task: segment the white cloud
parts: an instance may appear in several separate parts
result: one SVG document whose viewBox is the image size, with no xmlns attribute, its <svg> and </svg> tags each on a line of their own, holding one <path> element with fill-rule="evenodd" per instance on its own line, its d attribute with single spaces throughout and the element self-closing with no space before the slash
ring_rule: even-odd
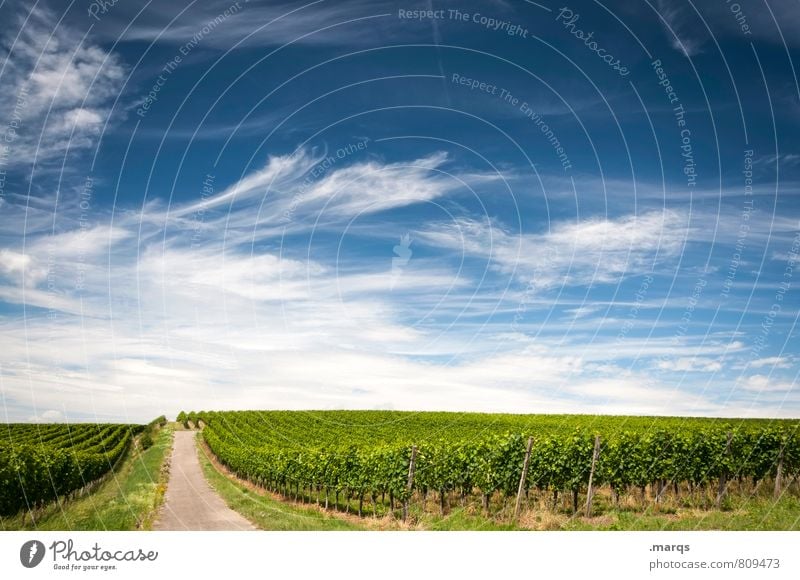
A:
<svg viewBox="0 0 800 580">
<path fill-rule="evenodd" d="M 746 391 L 763 392 L 787 392 L 796 390 L 793 382 L 784 381 L 770 376 L 760 375 L 753 375 L 736 382 L 739 388 Z"/>
<path fill-rule="evenodd" d="M 417 233 L 417 237 L 432 246 L 459 251 L 463 255 L 489 259 L 502 273 L 515 273 L 539 288 L 567 285 L 617 282 L 626 275 L 638 275 L 651 270 L 657 257 L 668 259 L 677 255 L 682 248 L 687 235 L 684 220 L 679 214 L 672 212 L 652 212 L 637 216 L 626 216 L 615 219 L 591 219 L 575 224 L 562 222 L 553 225 L 550 232 L 540 234 L 512 233 L 499 224 L 462 219 L 452 224 L 435 225 Z"/>
<path fill-rule="evenodd" d="M 584 363 L 580 356 L 558 354 L 546 347 L 509 344 L 507 351 L 493 354 L 487 348 L 482 356 L 445 363 L 424 362 L 386 352 L 386 346 L 394 337 L 378 336 L 356 309 L 349 313 L 358 320 L 351 326 L 340 317 L 307 317 L 308 327 L 294 317 L 303 313 L 299 308 L 286 320 L 247 321 L 250 314 L 232 303 L 225 325 L 203 311 L 193 324 L 176 327 L 187 315 L 173 311 L 163 324 L 141 329 L 128 322 L 114 323 L 86 320 L 80 333 L 72 332 L 75 323 L 63 322 L 54 329 L 38 322 L 30 327 L 27 342 L 19 331 L 10 332 L 6 358 L 30 350 L 29 362 L 3 366 L 5 396 L 24 403 L 31 396 L 30 383 L 37 385 L 36 399 L 40 406 L 69 409 L 72 416 L 79 412 L 102 418 L 110 416 L 139 421 L 161 413 L 174 413 L 183 408 L 380 408 L 515 412 L 558 412 L 731 415 L 739 410 L 610 364 L 601 369 Z M 214 298 L 203 304 L 211 309 Z"/>
<path fill-rule="evenodd" d="M 29 422 L 36 423 L 59 423 L 67 420 L 61 411 L 51 409 L 43 412 L 41 414 L 32 416 L 28 418 Z"/>
<path fill-rule="evenodd" d="M 577 301 L 571 326 L 577 334 L 560 337 L 556 347 L 542 336 L 524 325 L 514 334 L 508 322 L 491 318 L 499 304 L 510 311 L 526 297 L 520 286 L 533 278 L 543 287 L 613 282 L 630 274 L 641 275 L 659 258 L 672 259 L 681 252 L 687 230 L 683 216 L 668 211 L 554 224 L 549 232 L 516 234 L 493 222 L 485 224 L 463 218 L 448 227 L 422 227 L 420 234 L 412 232 L 414 252 L 398 277 L 391 272 L 397 233 L 384 231 L 368 260 L 348 260 L 326 247 L 320 256 L 308 249 L 251 242 L 263 200 L 266 215 L 277 216 L 292 206 L 297 229 L 310 229 L 319 215 L 329 220 L 330 232 L 340 236 L 352 217 L 445 197 L 470 184 L 491 183 L 495 176 L 446 170 L 453 164 L 442 153 L 390 164 L 374 158 L 333 165 L 295 197 L 297 183 L 315 163 L 309 153 L 275 158 L 205 202 L 177 206 L 167 216 L 159 201 L 139 213 L 115 212 L 114 225 L 96 214 L 94 227 L 77 230 L 76 207 L 66 207 L 54 235 L 42 228 L 26 236 L 25 248 L 8 246 L 0 256 L 3 279 L 0 301 L 48 309 L 47 314 L 26 307 L 26 318 L 7 316 L 2 319 L 3 349 L 0 353 L 3 394 L 14 420 L 44 416 L 33 409 L 59 409 L 67 417 L 141 421 L 185 408 L 372 408 L 728 415 L 751 412 L 672 385 L 666 372 L 654 380 L 631 370 L 635 361 L 676 353 L 707 366 L 727 352 L 744 349 L 742 342 L 683 340 L 678 344 L 662 336 L 618 345 L 600 336 L 588 341 L 580 333 L 621 325 L 622 321 L 595 316 Z M 471 273 L 458 270 L 458 263 L 441 256 L 456 251 L 489 261 L 503 276 L 518 272 L 520 283 L 507 292 L 476 293 Z M 83 290 L 75 290 L 78 270 L 83 269 Z M 385 241 L 385 257 L 373 252 Z M 19 275 L 24 265 L 27 284 Z"/>
<path fill-rule="evenodd" d="M 405 162 L 386 163 L 375 159 L 347 161 L 336 156 L 318 155 L 302 149 L 293 154 L 270 157 L 264 167 L 249 173 L 217 194 L 200 201 L 169 209 L 169 219 L 188 220 L 194 214 L 220 208 L 226 212 L 204 218 L 206 228 L 223 222 L 227 229 L 245 228 L 252 239 L 253 233 L 253 203 L 259 203 L 258 235 L 275 236 L 288 232 L 344 223 L 351 218 L 434 200 L 459 190 L 499 181 L 500 175 L 463 172 L 453 175 L 444 168 L 449 159 L 445 153 L 436 153 Z M 157 210 L 144 218 L 155 223 L 165 220 Z"/>
<path fill-rule="evenodd" d="M 2 249 L 0 252 L 0 272 L 12 275 L 21 274 L 30 263 L 30 256 L 15 252 L 8 249 Z"/>
<path fill-rule="evenodd" d="M 749 367 L 754 368 L 771 367 L 777 369 L 787 369 L 792 367 L 794 363 L 794 359 L 792 357 L 780 356 L 776 356 L 772 357 L 766 357 L 750 361 L 748 365 Z"/>
<path fill-rule="evenodd" d="M 13 304 L 23 304 L 56 311 L 93 316 L 99 315 L 102 308 L 96 299 L 97 294 L 90 295 L 84 303 L 80 295 L 85 284 L 95 283 L 94 291 L 99 292 L 99 284 L 107 284 L 108 276 L 102 264 L 103 258 L 107 261 L 113 248 L 130 237 L 130 232 L 120 227 L 112 228 L 106 224 L 88 228 L 75 229 L 57 234 L 41 234 L 27 236 L 26 254 L 10 249 L 0 250 L 0 300 Z"/>
<path fill-rule="evenodd" d="M 666 384 L 647 382 L 610 362 L 608 346 L 600 343 L 579 348 L 564 344 L 555 352 L 524 337 L 519 340 L 499 340 L 489 331 L 468 336 L 410 325 L 396 314 L 418 291 L 426 295 L 468 290 L 463 280 L 436 261 L 411 260 L 392 288 L 390 245 L 383 263 L 373 262 L 356 271 L 335 270 L 325 264 L 233 246 L 221 251 L 214 236 L 200 247 L 187 247 L 170 238 L 139 250 L 139 241 L 128 234 L 130 226 L 124 222 L 119 230 L 97 225 L 91 239 L 100 246 L 96 259 L 87 262 L 86 289 L 78 302 L 57 285 L 56 290 L 26 289 L 26 304 L 37 291 L 39 303 L 56 310 L 58 316 L 5 321 L 3 350 L 0 354 L 5 398 L 20 407 L 64 409 L 71 416 L 139 420 L 188 407 L 383 408 L 550 412 L 731 413 L 700 397 L 673 395 Z M 64 264 L 75 259 L 81 240 L 67 232 L 57 239 Z M 33 249 L 48 247 L 47 235 L 30 244 Z M 110 270 L 103 256 L 112 250 L 117 256 Z M 662 353 L 670 348 L 653 341 L 648 347 Z M 575 236 L 562 232 L 554 237 L 559 242 Z M 603 368 L 586 362 L 603 361 Z"/>
<path fill-rule="evenodd" d="M 603 309 L 599 306 L 591 306 L 583 305 L 576 308 L 568 309 L 564 311 L 566 314 L 570 314 L 575 319 L 581 318 L 585 318 Z"/>
<path fill-rule="evenodd" d="M 700 357 L 681 357 L 668 360 L 662 360 L 657 363 L 657 368 L 661 370 L 681 372 L 716 372 L 722 369 L 722 363 L 718 360 Z"/>
<path fill-rule="evenodd" d="M 662 23 L 673 48 L 688 57 L 691 57 L 702 52 L 703 40 L 697 36 L 693 36 L 689 31 L 689 22 L 693 14 L 689 15 L 685 14 L 683 9 L 671 0 L 658 0 L 658 11 L 663 19 Z"/>
<path fill-rule="evenodd" d="M 93 146 L 111 112 L 111 102 L 119 94 L 127 72 L 120 58 L 92 44 L 45 9 L 33 8 L 27 18 L 18 15 L 2 32 L 0 53 L 6 62 L 0 80 L 4 88 L 0 101 L 0 110 L 10 111 L 11 121 L 19 125 L 12 138 L 6 138 L 11 147 L 10 164 L 27 165 L 35 157 L 40 163 L 64 156 L 67 150 L 85 149 Z"/>
<path fill-rule="evenodd" d="M 300 43 L 324 46 L 335 45 L 358 45 L 384 42 L 388 31 L 404 24 L 396 19 L 396 4 L 374 0 L 356 0 L 336 6 L 318 2 L 304 6 L 278 1 L 261 4 L 223 0 L 205 2 L 201 5 L 192 5 L 173 21 L 179 6 L 165 5 L 149 10 L 124 31 L 124 40 L 158 41 L 166 43 L 185 44 L 206 25 L 235 4 L 242 5 L 239 11 L 223 20 L 202 40 L 203 46 L 227 50 L 235 44 L 246 47 L 261 46 L 277 46 L 289 43 Z M 121 10 L 119 32 L 134 19 L 137 11 L 125 12 L 125 6 L 114 8 Z M 406 37 L 428 38 L 427 30 L 423 27 L 419 34 L 407 26 L 402 28 Z M 113 18 L 115 14 L 103 18 Z"/>
<path fill-rule="evenodd" d="M 225 204 L 231 204 L 235 202 L 246 202 L 251 198 L 265 198 L 278 192 L 288 183 L 296 183 L 308 171 L 322 160 L 318 158 L 311 157 L 305 149 L 301 149 L 297 153 L 283 156 L 270 156 L 264 167 L 245 176 L 218 194 L 196 202 L 170 209 L 170 216 L 175 217 L 181 217 L 193 214 L 200 211 L 206 211 Z"/>
</svg>

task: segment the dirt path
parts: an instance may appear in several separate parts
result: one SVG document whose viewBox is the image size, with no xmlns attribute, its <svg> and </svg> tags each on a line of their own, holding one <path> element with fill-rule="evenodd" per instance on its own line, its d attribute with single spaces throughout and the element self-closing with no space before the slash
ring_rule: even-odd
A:
<svg viewBox="0 0 800 580">
<path fill-rule="evenodd" d="M 199 464 L 195 442 L 196 431 L 176 431 L 174 435 L 174 443 L 170 469 L 170 476 L 163 508 L 153 528 L 154 530 L 255 530 L 254 526 L 243 517 L 229 508 L 207 482 Z"/>
</svg>

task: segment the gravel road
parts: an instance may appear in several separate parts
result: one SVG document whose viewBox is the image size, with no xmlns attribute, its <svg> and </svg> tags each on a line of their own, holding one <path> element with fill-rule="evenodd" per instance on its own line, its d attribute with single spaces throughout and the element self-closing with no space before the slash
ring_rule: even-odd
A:
<svg viewBox="0 0 800 580">
<path fill-rule="evenodd" d="M 175 431 L 171 462 L 169 482 L 161 512 L 153 527 L 156 530 L 255 530 L 254 526 L 238 513 L 230 509 L 206 481 L 199 462 L 195 440 L 196 431 Z"/>
</svg>

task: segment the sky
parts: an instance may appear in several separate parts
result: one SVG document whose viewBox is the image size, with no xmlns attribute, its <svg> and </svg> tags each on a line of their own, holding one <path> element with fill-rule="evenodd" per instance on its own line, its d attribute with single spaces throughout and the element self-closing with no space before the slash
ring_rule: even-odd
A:
<svg viewBox="0 0 800 580">
<path fill-rule="evenodd" d="M 800 233 L 800 3 L 796 0 L 589 2 L 577 1 L 391 2 L 382 1 L 240 2 L 89 2 L 0 2 L 0 401 L 4 421 L 143 421 L 182 410 L 265 409 L 379 409 L 748 417 L 800 417 L 798 317 Z"/>
</svg>

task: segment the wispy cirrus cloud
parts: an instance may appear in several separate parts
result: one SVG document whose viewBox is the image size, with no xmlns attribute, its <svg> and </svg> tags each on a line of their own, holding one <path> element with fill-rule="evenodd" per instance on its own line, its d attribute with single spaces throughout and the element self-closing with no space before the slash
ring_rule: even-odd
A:
<svg viewBox="0 0 800 580">
<path fill-rule="evenodd" d="M 766 357 L 748 361 L 747 367 L 757 369 L 767 367 L 771 367 L 774 369 L 790 369 L 795 363 L 794 357 L 788 356 L 775 356 L 771 357 Z"/>
<path fill-rule="evenodd" d="M 40 164 L 64 157 L 67 153 L 94 147 L 111 113 L 111 104 L 120 91 L 128 70 L 119 57 L 94 44 L 85 36 L 62 22 L 47 8 L 32 7 L 29 13 L 17 13 L 4 28 L 0 42 L 4 65 L 0 73 L 0 82 L 4 87 L 0 101 L 0 109 L 15 128 L 13 136 L 6 135 L 6 142 L 11 145 L 7 164 L 12 167 L 28 166 L 34 159 Z"/>
<path fill-rule="evenodd" d="M 697 17 L 673 0 L 658 0 L 657 7 L 666 33 L 673 48 L 688 57 L 692 57 L 702 52 L 704 41 L 697 33 L 693 31 L 692 19 Z"/>
<path fill-rule="evenodd" d="M 658 361 L 657 366 L 659 370 L 683 372 L 716 372 L 722 369 L 722 363 L 716 359 L 701 357 L 682 357 L 671 359 Z"/>
<path fill-rule="evenodd" d="M 561 285 L 582 285 L 617 282 L 624 276 L 650 270 L 659 259 L 673 258 L 680 252 L 687 237 L 685 218 L 676 212 L 667 211 L 615 218 L 595 218 L 576 223 L 557 223 L 546 233 L 513 233 L 501 224 L 464 219 L 448 224 L 436 224 L 417 233 L 418 237 L 430 245 L 447 248 L 469 256 L 486 259 L 497 269 L 508 274 L 515 273 L 525 280 L 535 279 L 537 287 L 545 288 Z"/>
<path fill-rule="evenodd" d="M 316 154 L 303 148 L 292 154 L 270 157 L 264 166 L 248 173 L 215 195 L 202 200 L 168 208 L 153 208 L 144 219 L 156 222 L 168 220 L 187 220 L 199 212 L 209 212 L 204 225 L 209 228 L 223 221 L 229 233 L 240 227 L 245 229 L 253 240 L 252 204 L 259 205 L 257 235 L 268 237 L 295 231 L 326 227 L 331 224 L 342 224 L 355 217 L 369 215 L 436 200 L 445 196 L 502 181 L 504 177 L 499 174 L 465 170 L 452 166 L 447 154 L 440 152 L 402 162 L 386 162 L 376 158 L 347 162 L 325 153 Z M 219 210 L 218 214 L 211 214 L 211 210 Z"/>
<path fill-rule="evenodd" d="M 385 28 L 397 23 L 391 18 L 397 7 L 390 2 L 373 2 L 358 0 L 343 5 L 311 0 L 301 3 L 281 1 L 261 4 L 230 0 L 216 0 L 192 6 L 173 21 L 180 11 L 177 5 L 154 6 L 145 16 L 124 31 L 124 40 L 183 44 L 191 40 L 202 28 L 220 19 L 220 15 L 235 8 L 235 12 L 213 27 L 213 32 L 203 36 L 203 46 L 226 50 L 235 44 L 246 47 L 261 46 L 278 46 L 290 43 L 300 43 L 320 46 L 343 45 L 358 45 L 382 41 Z M 112 15 L 121 21 L 134 15 L 136 8 L 131 8 Z M 114 22 L 106 22 L 103 28 L 109 36 L 119 31 Z"/>
</svg>

